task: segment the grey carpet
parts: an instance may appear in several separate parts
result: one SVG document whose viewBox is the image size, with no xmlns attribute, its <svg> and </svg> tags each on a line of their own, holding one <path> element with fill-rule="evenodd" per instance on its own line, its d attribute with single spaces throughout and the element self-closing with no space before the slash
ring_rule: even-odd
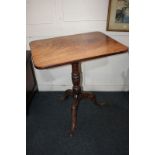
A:
<svg viewBox="0 0 155 155">
<path fill-rule="evenodd" d="M 129 153 L 129 104 L 128 93 L 122 92 L 95 92 L 99 101 L 106 101 L 112 105 L 108 107 L 104 107 L 100 108 L 96 106 L 88 100 L 83 100 L 80 104 L 78 111 L 78 127 L 75 134 L 71 139 L 68 134 L 70 123 L 70 108 L 72 99 L 70 98 L 61 104 L 60 101 L 60 97 L 64 94 L 61 92 L 40 92 L 35 95 L 29 108 L 29 113 L 27 116 L 27 155 L 128 155 Z"/>
</svg>

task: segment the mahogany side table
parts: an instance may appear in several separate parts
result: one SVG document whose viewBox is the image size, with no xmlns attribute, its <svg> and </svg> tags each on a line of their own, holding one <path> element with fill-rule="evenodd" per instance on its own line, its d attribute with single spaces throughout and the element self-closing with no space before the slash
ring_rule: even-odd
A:
<svg viewBox="0 0 155 155">
<path fill-rule="evenodd" d="M 69 96 L 73 96 L 73 102 L 71 106 L 71 123 L 70 136 L 72 136 L 77 126 L 77 111 L 79 103 L 81 99 L 87 98 L 94 102 L 95 104 L 100 105 L 96 100 L 96 96 L 92 93 L 84 92 L 81 89 L 80 78 L 80 62 L 85 60 L 92 59 L 100 57 L 104 57 L 110 55 L 118 54 L 123 52 L 127 52 L 128 48 L 122 44 L 116 41 L 104 34 L 100 32 L 89 32 L 91 33 L 86 33 L 67 36 L 53 38 L 34 41 L 30 42 L 30 47 L 31 49 L 33 62 L 35 67 L 39 69 L 43 69 L 58 66 L 67 64 L 71 64 L 72 66 L 72 78 L 73 88 L 65 91 L 64 98 L 65 99 Z"/>
</svg>

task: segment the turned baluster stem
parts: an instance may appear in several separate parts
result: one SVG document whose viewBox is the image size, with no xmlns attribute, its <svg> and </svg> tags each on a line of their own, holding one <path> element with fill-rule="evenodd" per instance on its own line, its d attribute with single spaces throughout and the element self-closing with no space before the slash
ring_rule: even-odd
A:
<svg viewBox="0 0 155 155">
<path fill-rule="evenodd" d="M 73 90 L 74 97 L 78 98 L 76 97 L 81 93 L 80 78 L 80 67 L 78 62 L 74 62 L 76 63 L 72 63 L 72 76 Z"/>
</svg>

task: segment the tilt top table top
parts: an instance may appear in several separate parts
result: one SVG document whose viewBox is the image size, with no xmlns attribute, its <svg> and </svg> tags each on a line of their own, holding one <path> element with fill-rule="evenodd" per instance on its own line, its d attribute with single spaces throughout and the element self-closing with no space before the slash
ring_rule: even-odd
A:
<svg viewBox="0 0 155 155">
<path fill-rule="evenodd" d="M 41 69 L 67 64 L 79 61 L 82 61 L 99 57 L 103 57 L 109 55 L 115 54 L 127 51 L 128 49 L 127 47 L 104 34 L 100 32 L 89 32 L 91 33 L 86 33 L 67 36 L 53 38 L 34 41 L 30 42 L 30 47 L 32 52 L 32 56 L 33 62 L 36 68 Z"/>
<path fill-rule="evenodd" d="M 33 41 L 30 44 L 32 55 L 33 62 L 36 68 L 41 69 L 50 68 L 48 67 L 53 67 L 65 64 L 71 64 L 72 66 L 72 81 L 73 85 L 72 89 L 69 89 L 65 91 L 63 99 L 67 99 L 70 95 L 73 99 L 73 102 L 71 106 L 71 123 L 70 136 L 72 136 L 74 132 L 77 127 L 77 112 L 78 106 L 81 100 L 84 99 L 89 99 L 95 103 L 96 105 L 101 106 L 105 105 L 105 103 L 101 104 L 97 102 L 95 94 L 94 94 L 87 92 L 82 91 L 82 89 L 80 81 L 80 62 L 85 60 L 97 58 L 120 53 L 125 52 L 129 49 L 128 48 L 122 44 L 116 41 L 111 38 L 100 32 L 91 32 L 89 33 L 79 34 L 67 36 L 41 40 Z"/>
</svg>

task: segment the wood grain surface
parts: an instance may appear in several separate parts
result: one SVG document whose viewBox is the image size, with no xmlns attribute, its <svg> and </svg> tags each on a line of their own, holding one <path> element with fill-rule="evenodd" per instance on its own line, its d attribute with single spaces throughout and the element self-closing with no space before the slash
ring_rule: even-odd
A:
<svg viewBox="0 0 155 155">
<path fill-rule="evenodd" d="M 111 38 L 100 32 L 89 32 L 91 33 L 86 33 L 67 36 L 52 38 L 40 40 L 33 41 L 29 44 L 31 49 L 33 62 L 36 68 L 42 69 L 71 63 L 75 62 L 82 61 L 89 59 L 93 59 L 99 57 L 104 57 L 104 56 L 116 54 L 128 51 L 128 47 L 116 41 Z"/>
</svg>

